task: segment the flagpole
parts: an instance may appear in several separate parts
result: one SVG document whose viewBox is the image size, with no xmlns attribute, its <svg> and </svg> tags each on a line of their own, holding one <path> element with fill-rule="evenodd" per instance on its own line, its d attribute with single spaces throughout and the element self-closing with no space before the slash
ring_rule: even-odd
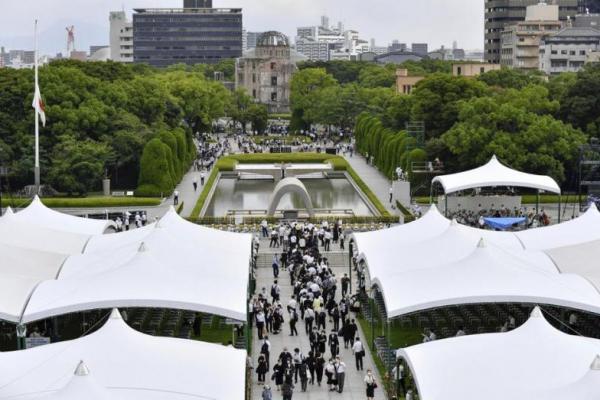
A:
<svg viewBox="0 0 600 400">
<path fill-rule="evenodd" d="M 34 178 L 35 190 L 37 195 L 41 194 L 40 193 L 40 174 L 39 151 L 39 119 L 38 110 L 36 109 L 34 110 L 35 122 L 35 157 Z M 35 79 L 35 83 L 34 92 L 35 94 L 38 87 L 38 59 L 37 36 L 37 19 L 35 20 L 34 37 L 34 51 Z"/>
</svg>

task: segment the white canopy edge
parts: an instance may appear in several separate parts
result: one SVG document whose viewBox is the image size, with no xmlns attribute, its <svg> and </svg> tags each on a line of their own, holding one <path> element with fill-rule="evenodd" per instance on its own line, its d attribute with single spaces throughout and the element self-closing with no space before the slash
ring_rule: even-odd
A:
<svg viewBox="0 0 600 400">
<path fill-rule="evenodd" d="M 561 190 L 555 180 L 548 176 L 539 175 L 526 173 L 509 168 L 499 162 L 495 154 L 488 163 L 480 167 L 470 170 L 458 173 L 438 176 L 432 180 L 432 184 L 437 183 L 441 184 L 446 194 L 454 193 L 459 191 L 483 187 L 507 186 L 514 187 L 524 187 L 547 191 L 553 193 L 560 194 Z"/>
</svg>

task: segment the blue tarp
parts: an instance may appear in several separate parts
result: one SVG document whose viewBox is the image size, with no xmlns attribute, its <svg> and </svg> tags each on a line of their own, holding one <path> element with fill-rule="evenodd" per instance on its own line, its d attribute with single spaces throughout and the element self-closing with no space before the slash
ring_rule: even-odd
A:
<svg viewBox="0 0 600 400">
<path fill-rule="evenodd" d="M 484 220 L 487 225 L 494 229 L 505 230 L 511 228 L 513 225 L 522 223 L 526 221 L 526 217 L 504 217 L 498 218 L 488 217 L 484 217 Z"/>
</svg>

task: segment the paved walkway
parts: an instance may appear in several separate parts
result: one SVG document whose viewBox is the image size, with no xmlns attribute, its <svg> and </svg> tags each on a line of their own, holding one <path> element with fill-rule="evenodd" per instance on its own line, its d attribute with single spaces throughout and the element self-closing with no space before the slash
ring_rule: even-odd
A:
<svg viewBox="0 0 600 400">
<path fill-rule="evenodd" d="M 350 349 L 345 349 L 341 340 L 340 356 L 347 366 L 345 383 L 343 393 L 329 392 L 326 383 L 326 377 L 324 376 L 322 386 L 308 384 L 307 392 L 301 392 L 299 381 L 296 386 L 293 397 L 294 400 L 362 400 L 366 399 L 366 390 L 364 382 L 364 376 L 369 368 L 375 373 L 379 387 L 376 391 L 375 399 L 381 400 L 386 399 L 382 389 L 381 380 L 378 375 L 363 333 L 359 326 L 359 334 L 366 350 L 366 356 L 363 360 L 364 364 L 364 371 L 356 371 L 354 355 Z M 299 336 L 289 336 L 289 319 L 286 313 L 282 332 L 275 335 L 270 334 L 269 339 L 272 345 L 270 356 L 271 368 L 275 363 L 277 358 L 282 351 L 283 347 L 287 347 L 291 353 L 297 346 L 306 357 L 310 348 L 308 337 L 305 333 L 305 326 L 303 321 L 298 321 L 297 326 Z M 257 273 L 257 293 L 264 287 L 270 295 L 270 288 L 273 282 L 272 267 L 259 267 Z M 281 295 L 282 303 L 285 307 L 293 292 L 287 271 L 281 271 L 278 282 L 281 287 Z M 260 400 L 263 386 L 257 384 L 257 375 L 253 369 L 252 386 L 252 400 Z M 255 366 L 257 362 L 261 345 L 254 325 L 253 334 L 253 350 L 252 358 Z M 259 253 L 270 259 L 278 249 L 269 249 L 267 240 L 261 240 Z M 333 270 L 338 279 L 347 271 L 348 265 L 332 265 Z M 271 386 L 275 400 L 279 400 L 283 396 L 277 391 L 274 381 L 270 381 L 271 371 L 267 375 L 267 383 Z M 332 251 L 326 254 L 336 253 L 342 255 L 337 247 L 332 246 Z M 336 295 L 339 302 L 341 289 L 338 289 Z M 351 318 L 355 318 L 354 313 L 350 313 Z M 331 329 L 328 321 L 328 334 Z M 329 348 L 327 348 L 327 356 L 329 356 Z"/>
<path fill-rule="evenodd" d="M 349 155 L 344 156 L 345 158 L 360 177 L 369 187 L 378 198 L 388 211 L 394 215 L 399 215 L 399 211 L 396 209 L 392 209 L 392 203 L 389 202 L 389 190 L 392 184 L 390 180 L 375 167 L 368 164 L 365 158 L 361 155 L 355 152 L 351 158 Z"/>
</svg>

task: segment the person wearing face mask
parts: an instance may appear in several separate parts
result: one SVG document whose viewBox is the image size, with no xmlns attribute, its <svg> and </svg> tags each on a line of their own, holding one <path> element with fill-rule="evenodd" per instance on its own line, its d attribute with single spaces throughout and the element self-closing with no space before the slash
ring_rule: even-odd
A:
<svg viewBox="0 0 600 400">
<path fill-rule="evenodd" d="M 373 400 L 374 396 L 374 392 L 377 387 L 377 382 L 376 384 L 375 378 L 370 369 L 368 369 L 364 381 L 366 385 L 366 394 L 367 400 Z"/>
</svg>

